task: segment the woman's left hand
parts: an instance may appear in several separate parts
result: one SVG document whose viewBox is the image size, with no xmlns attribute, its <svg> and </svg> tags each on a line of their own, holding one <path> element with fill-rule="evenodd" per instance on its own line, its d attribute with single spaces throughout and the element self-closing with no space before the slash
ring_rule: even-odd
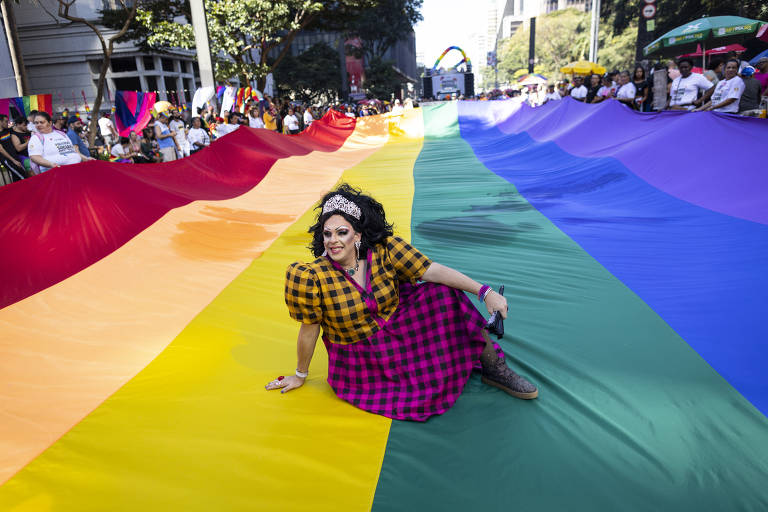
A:
<svg viewBox="0 0 768 512">
<path fill-rule="evenodd" d="M 489 313 L 493 315 L 493 312 L 498 311 L 501 313 L 503 319 L 506 319 L 507 315 L 508 307 L 506 298 L 495 291 L 491 290 L 486 297 L 484 301 Z"/>
</svg>

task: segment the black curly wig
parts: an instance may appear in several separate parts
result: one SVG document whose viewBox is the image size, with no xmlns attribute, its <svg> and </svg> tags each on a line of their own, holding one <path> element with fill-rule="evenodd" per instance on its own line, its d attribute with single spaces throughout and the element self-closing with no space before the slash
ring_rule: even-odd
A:
<svg viewBox="0 0 768 512">
<path fill-rule="evenodd" d="M 369 249 L 371 249 L 393 235 L 393 225 L 387 222 L 383 205 L 368 195 L 363 194 L 361 190 L 355 188 L 343 182 L 334 190 L 326 194 L 315 208 L 318 212 L 315 224 L 310 227 L 309 231 L 313 236 L 310 248 L 315 257 L 321 256 L 325 250 L 323 242 L 323 227 L 327 219 L 334 215 L 341 215 L 350 223 L 355 231 L 361 233 L 360 257 L 366 257 Z M 326 201 L 337 194 L 352 202 L 360 208 L 362 216 L 359 220 L 341 211 L 336 210 L 323 214 L 322 208 Z"/>
</svg>

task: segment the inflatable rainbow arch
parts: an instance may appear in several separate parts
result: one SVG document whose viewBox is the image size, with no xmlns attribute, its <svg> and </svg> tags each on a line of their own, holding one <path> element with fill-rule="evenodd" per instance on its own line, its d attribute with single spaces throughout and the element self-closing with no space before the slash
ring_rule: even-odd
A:
<svg viewBox="0 0 768 512">
<path fill-rule="evenodd" d="M 534 109 L 511 102 L 452 102 L 406 111 L 402 118 L 328 116 L 297 137 L 243 127 L 189 158 L 173 163 L 139 166 L 94 162 L 64 167 L 0 189 L 0 511 L 355 511 L 768 510 L 768 322 L 768 177 L 760 151 L 768 137 L 768 122 L 717 114 L 637 114 L 612 101 L 588 106 L 566 99 Z M 318 347 L 305 388 L 284 395 L 264 392 L 265 382 L 294 368 L 297 324 L 289 318 L 283 300 L 284 271 L 289 262 L 309 258 L 307 230 L 318 198 L 342 180 L 363 188 L 383 202 L 399 233 L 432 258 L 491 285 L 505 284 L 511 309 L 502 346 L 513 367 L 539 384 L 540 398 L 534 401 L 518 401 L 472 377 L 454 409 L 421 425 L 367 414 L 336 398 L 325 381 L 326 355 Z"/>
<path fill-rule="evenodd" d="M 461 63 L 466 63 L 467 69 L 471 69 L 471 61 L 464 51 L 460 47 L 456 46 L 451 46 L 446 48 L 436 60 L 432 68 L 433 73 L 437 70 L 438 66 L 441 61 L 450 51 L 455 50 L 461 53 L 463 59 L 453 66 L 453 69 L 457 68 Z"/>
</svg>

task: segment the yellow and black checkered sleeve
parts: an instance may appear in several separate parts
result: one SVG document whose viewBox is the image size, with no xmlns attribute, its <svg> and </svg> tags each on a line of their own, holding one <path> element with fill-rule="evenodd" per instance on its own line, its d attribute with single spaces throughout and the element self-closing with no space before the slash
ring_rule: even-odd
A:
<svg viewBox="0 0 768 512">
<path fill-rule="evenodd" d="M 414 283 L 420 279 L 432 263 L 432 261 L 400 237 L 394 236 L 387 239 L 387 249 L 390 260 L 395 269 L 398 279 L 402 282 L 410 282 Z"/>
<path fill-rule="evenodd" d="M 285 300 L 290 316 L 294 319 L 305 324 L 316 324 L 321 323 L 323 317 L 321 303 L 321 292 L 316 273 L 307 265 L 299 262 L 289 265 L 286 273 Z"/>
</svg>

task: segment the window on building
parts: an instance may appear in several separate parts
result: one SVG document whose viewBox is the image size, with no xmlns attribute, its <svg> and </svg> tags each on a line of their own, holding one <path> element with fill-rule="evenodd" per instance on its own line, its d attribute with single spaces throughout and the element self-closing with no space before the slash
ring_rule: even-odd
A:
<svg viewBox="0 0 768 512">
<path fill-rule="evenodd" d="M 154 70 L 155 68 L 154 57 L 150 56 L 144 56 L 143 59 L 143 65 L 145 70 Z"/>
<path fill-rule="evenodd" d="M 200 77 L 199 66 L 197 62 L 193 62 L 193 73 L 196 77 Z"/>
<path fill-rule="evenodd" d="M 548 0 L 547 7 L 547 13 L 552 12 L 557 10 L 558 6 L 558 0 Z"/>
<path fill-rule="evenodd" d="M 124 57 L 122 58 L 112 58 L 110 61 L 111 69 L 113 73 L 129 72 L 137 70 L 137 66 L 135 57 Z"/>
<path fill-rule="evenodd" d="M 161 59 L 162 63 L 162 67 L 163 71 L 169 72 L 173 72 L 174 70 L 174 61 L 171 59 L 163 58 Z"/>
<path fill-rule="evenodd" d="M 188 78 L 184 78 L 183 80 L 183 84 L 185 91 L 185 97 L 189 99 L 191 99 L 194 93 L 192 80 Z"/>
<path fill-rule="evenodd" d="M 113 80 L 116 90 L 129 91 L 142 91 L 140 80 L 138 76 L 128 76 L 130 77 L 113 78 Z"/>
<path fill-rule="evenodd" d="M 157 77 L 153 75 L 147 75 L 145 77 L 147 84 L 148 91 L 151 92 L 157 91 Z"/>
<path fill-rule="evenodd" d="M 182 64 L 184 67 L 185 65 L 186 73 L 193 74 L 193 66 L 191 61 L 188 61 Z"/>
</svg>

